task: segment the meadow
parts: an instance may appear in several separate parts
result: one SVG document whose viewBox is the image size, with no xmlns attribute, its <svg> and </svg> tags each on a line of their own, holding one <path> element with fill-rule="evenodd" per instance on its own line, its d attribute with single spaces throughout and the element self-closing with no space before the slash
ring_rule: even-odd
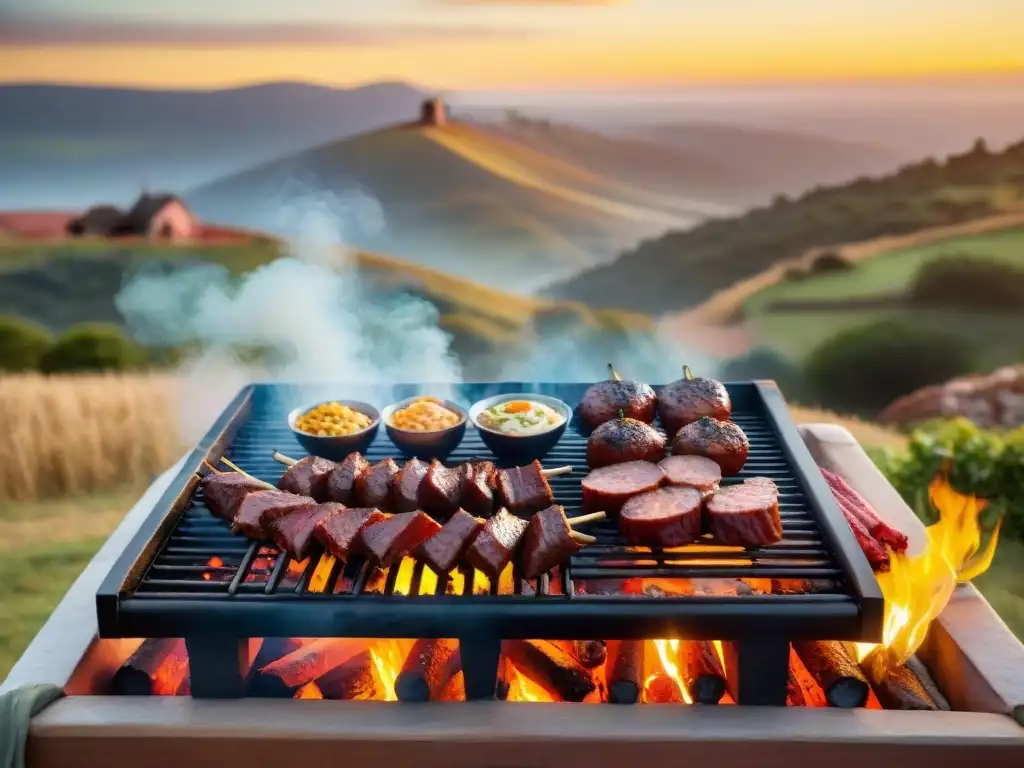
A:
<svg viewBox="0 0 1024 768">
<path fill-rule="evenodd" d="M 181 393 L 178 380 L 166 372 L 45 377 L 33 374 L 0 376 L 0 421 L 8 429 L 0 449 L 0 583 L 13 586 L 0 594 L 0 679 L 6 673 L 89 559 L 150 483 L 189 448 L 177 435 L 177 416 Z M 1024 592 L 1013 582 L 1024 560 L 1024 546 L 1008 541 L 1001 545 L 995 565 L 978 583 L 1018 634 L 1024 635 Z M 876 425 L 815 410 L 793 407 L 790 412 L 798 423 L 828 421 L 845 425 L 863 444 L 900 450 L 907 443 L 904 436 Z"/>
</svg>

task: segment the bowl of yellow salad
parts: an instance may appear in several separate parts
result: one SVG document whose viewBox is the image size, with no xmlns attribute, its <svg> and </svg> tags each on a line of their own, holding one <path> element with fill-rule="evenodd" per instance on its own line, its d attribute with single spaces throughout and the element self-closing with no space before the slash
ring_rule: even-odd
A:
<svg viewBox="0 0 1024 768">
<path fill-rule="evenodd" d="M 299 443 L 310 454 L 338 462 L 353 452 L 364 452 L 374 440 L 379 429 L 381 415 L 375 407 L 365 402 L 350 400 L 330 400 L 295 409 L 288 415 L 288 424 Z"/>
<path fill-rule="evenodd" d="M 433 397 L 420 395 L 402 400 L 383 409 L 381 417 L 388 435 L 397 448 L 405 455 L 422 459 L 444 459 L 459 445 L 465 434 L 468 415 L 462 407 L 451 401 Z"/>
<path fill-rule="evenodd" d="M 556 398 L 529 393 L 510 393 L 487 398 L 476 403 L 469 409 L 470 418 L 477 428 L 483 442 L 497 457 L 519 463 L 526 463 L 544 456 L 557 444 L 572 416 L 572 410 L 566 403 Z"/>
</svg>

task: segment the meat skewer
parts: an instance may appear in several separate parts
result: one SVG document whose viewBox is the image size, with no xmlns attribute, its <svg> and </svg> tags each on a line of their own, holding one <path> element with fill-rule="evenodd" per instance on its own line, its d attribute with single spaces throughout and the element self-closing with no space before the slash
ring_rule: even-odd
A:
<svg viewBox="0 0 1024 768">
<path fill-rule="evenodd" d="M 447 574 L 458 564 L 484 525 L 484 521 L 473 516 L 464 510 L 460 509 L 450 517 L 437 533 L 422 543 L 416 552 L 416 556 L 429 566 L 432 570 L 440 576 Z"/>
<path fill-rule="evenodd" d="M 494 490 L 496 469 L 493 463 L 489 461 L 471 463 L 463 484 L 461 499 L 461 507 L 471 514 L 479 516 L 488 516 L 494 512 Z"/>
<path fill-rule="evenodd" d="M 607 380 L 592 385 L 584 392 L 578 408 L 581 420 L 589 427 L 594 429 L 619 415 L 647 423 L 653 422 L 656 414 L 656 405 L 657 399 L 654 391 L 649 385 L 634 381 L 623 381 L 610 362 L 608 368 L 609 376 Z"/>
<path fill-rule="evenodd" d="M 415 644 L 405 660 L 401 671 L 395 681 L 395 692 L 399 701 L 408 702 L 425 702 L 439 699 L 447 683 L 461 667 L 457 641 L 441 639 L 419 639 Z"/>
<path fill-rule="evenodd" d="M 794 650 L 813 678 L 821 685 L 828 703 L 831 707 L 850 708 L 865 707 L 870 690 L 868 682 L 862 670 L 853 659 L 842 643 L 830 641 L 804 641 L 791 644 Z"/>
<path fill-rule="evenodd" d="M 319 502 L 329 501 L 328 488 L 329 476 L 336 466 L 335 462 L 315 456 L 309 456 L 291 463 L 278 482 L 278 489 L 299 495 L 308 496 Z M 279 455 L 275 450 L 273 456 L 277 461 Z"/>
<path fill-rule="evenodd" d="M 614 464 L 632 461 L 645 461 L 658 462 L 666 456 L 666 440 L 664 436 L 648 424 L 637 419 L 625 417 L 620 410 L 620 417 L 605 421 L 592 432 L 588 439 L 586 456 L 589 467 L 593 469 Z"/>
<path fill-rule="evenodd" d="M 437 519 L 445 520 L 459 509 L 463 488 L 470 470 L 466 464 L 450 468 L 435 459 L 431 463 L 418 490 L 419 507 Z"/>
<path fill-rule="evenodd" d="M 398 474 L 400 469 L 396 462 L 390 458 L 385 458 L 357 476 L 354 483 L 353 494 L 354 500 L 362 506 L 384 509 L 391 509 L 393 500 L 392 484 L 394 477 Z"/>
<path fill-rule="evenodd" d="M 465 553 L 465 560 L 471 567 L 482 572 L 491 579 L 496 579 L 511 561 L 528 526 L 528 522 L 509 513 L 506 509 L 502 508 L 493 517 L 489 518 Z"/>
<path fill-rule="evenodd" d="M 359 536 L 368 555 L 382 567 L 388 567 L 416 549 L 441 529 L 440 525 L 422 510 L 393 515 L 384 520 L 365 527 Z"/>
<path fill-rule="evenodd" d="M 683 378 L 675 381 L 662 388 L 658 397 L 658 412 L 667 434 L 672 437 L 683 427 L 703 417 L 711 417 L 724 421 L 730 419 L 732 407 L 730 396 L 724 385 L 720 382 L 713 379 L 694 377 L 688 366 L 683 367 Z"/>
<path fill-rule="evenodd" d="M 577 662 L 571 655 L 549 641 L 541 640 L 511 640 L 503 642 L 503 653 L 523 672 L 536 682 L 557 695 L 563 700 L 571 702 L 582 702 L 587 695 L 593 692 L 596 688 L 590 673 Z"/>
<path fill-rule="evenodd" d="M 354 504 L 354 493 L 357 479 L 371 467 L 369 463 L 358 451 L 350 454 L 337 464 L 328 477 L 328 497 L 332 501 L 348 505 Z"/>
<path fill-rule="evenodd" d="M 310 513 L 317 508 L 317 503 L 308 497 L 299 496 L 281 491 L 262 490 L 250 493 L 244 497 L 231 524 L 232 532 L 244 535 L 250 539 L 260 541 L 270 539 L 270 525 L 280 517 L 301 512 Z"/>
<path fill-rule="evenodd" d="M 275 490 L 272 485 L 243 473 L 235 472 L 223 472 L 206 463 L 211 472 L 201 479 L 204 501 L 207 507 L 213 515 L 230 522 L 234 517 L 245 496 L 253 491 L 262 490 Z"/>
<path fill-rule="evenodd" d="M 729 546 L 738 546 L 746 548 L 756 548 L 776 543 L 782 539 L 783 532 L 778 503 L 778 491 L 773 481 L 765 478 L 750 478 L 739 484 L 720 489 L 707 501 L 706 508 L 710 530 L 717 543 Z"/>
<path fill-rule="evenodd" d="M 596 539 L 574 531 L 561 506 L 553 505 L 533 515 L 522 538 L 522 554 L 523 574 L 526 579 L 535 579 L 562 563 L 586 544 L 593 543 Z M 593 515 L 589 515 L 585 521 L 595 519 Z M 581 518 L 574 521 L 579 525 Z"/>
<path fill-rule="evenodd" d="M 421 484 L 428 472 L 428 466 L 415 457 L 408 460 L 394 477 L 392 489 L 394 511 L 399 512 L 409 512 L 419 509 L 419 491 Z"/>
<path fill-rule="evenodd" d="M 736 475 L 746 463 L 749 452 L 749 442 L 743 430 L 733 422 L 717 420 L 711 417 L 702 417 L 696 421 L 685 425 L 679 429 L 672 441 L 672 455 L 697 455 L 712 459 L 719 464 L 723 475 Z"/>
<path fill-rule="evenodd" d="M 606 677 L 608 685 L 608 699 L 610 703 L 631 704 L 639 701 L 643 690 L 643 675 L 645 642 L 641 640 L 624 640 L 614 642 L 608 650 L 608 658 L 606 666 Z"/>
<path fill-rule="evenodd" d="M 374 508 L 350 508 L 332 501 L 328 515 L 317 522 L 314 528 L 314 536 L 332 555 L 340 560 L 347 560 L 351 555 L 361 551 L 362 543 L 361 534 L 365 528 L 388 519 L 388 515 Z"/>
<path fill-rule="evenodd" d="M 572 467 L 566 466 L 545 471 L 539 461 L 534 460 L 530 465 L 495 471 L 495 489 L 504 508 L 522 517 L 527 517 L 554 504 L 553 493 L 547 479 L 551 477 L 571 473 Z"/>
<path fill-rule="evenodd" d="M 334 512 L 335 503 L 323 503 L 314 507 L 302 508 L 292 513 L 280 515 L 274 518 L 265 526 L 271 538 L 281 551 L 288 553 L 294 560 L 299 561 L 305 559 L 314 540 L 315 526 L 323 519 Z"/>
</svg>

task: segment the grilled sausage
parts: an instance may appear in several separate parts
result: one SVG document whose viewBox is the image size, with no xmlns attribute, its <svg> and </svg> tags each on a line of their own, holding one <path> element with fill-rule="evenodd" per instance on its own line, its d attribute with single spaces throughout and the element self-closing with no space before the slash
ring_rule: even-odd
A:
<svg viewBox="0 0 1024 768">
<path fill-rule="evenodd" d="M 665 474 L 668 484 L 693 487 L 702 492 L 706 497 L 718 489 L 722 476 L 721 467 L 713 460 L 702 456 L 692 455 L 672 455 L 659 462 L 659 466 Z"/>
<path fill-rule="evenodd" d="M 608 420 L 595 429 L 588 439 L 587 448 L 587 461 L 589 466 L 594 469 L 605 466 L 632 461 L 644 461 L 657 462 L 665 456 L 666 448 L 666 439 L 650 425 L 634 418 L 625 417 Z"/>
<path fill-rule="evenodd" d="M 698 420 L 681 428 L 672 441 L 672 451 L 674 455 L 694 455 L 707 457 L 719 464 L 723 475 L 733 475 L 738 473 L 746 463 L 749 451 L 749 443 L 747 437 L 740 427 L 732 422 L 718 420 L 712 417 L 703 417 Z"/>
<path fill-rule="evenodd" d="M 633 497 L 624 504 L 619 515 L 619 528 L 624 538 L 631 543 L 639 545 L 675 547 L 691 543 L 701 535 L 703 495 L 698 489 L 686 486 L 669 486 Z"/>
<path fill-rule="evenodd" d="M 579 408 L 580 419 L 592 430 L 607 421 L 621 415 L 647 423 L 653 422 L 656 414 L 657 399 L 653 389 L 649 385 L 639 382 L 622 380 L 609 363 L 609 379 L 597 383 L 589 387 L 582 396 Z"/>
<path fill-rule="evenodd" d="M 663 473 L 656 464 L 642 461 L 636 461 L 612 465 L 594 470 L 582 481 L 582 490 L 583 506 L 590 511 L 603 511 L 610 515 L 617 513 L 624 503 L 632 497 L 656 489 L 666 480 Z"/>
<path fill-rule="evenodd" d="M 658 398 L 658 412 L 663 426 L 669 436 L 674 436 L 679 429 L 706 416 L 722 420 L 728 420 L 731 414 L 731 399 L 724 385 L 717 380 L 693 376 L 688 367 L 684 367 L 684 377 L 665 386 L 660 392 Z"/>
<path fill-rule="evenodd" d="M 774 482 L 766 478 L 751 478 L 740 484 L 727 487 L 716 492 L 706 503 L 710 530 L 716 541 L 722 545 L 755 548 L 776 543 L 782 539 L 782 525 L 779 513 L 778 492 Z"/>
</svg>

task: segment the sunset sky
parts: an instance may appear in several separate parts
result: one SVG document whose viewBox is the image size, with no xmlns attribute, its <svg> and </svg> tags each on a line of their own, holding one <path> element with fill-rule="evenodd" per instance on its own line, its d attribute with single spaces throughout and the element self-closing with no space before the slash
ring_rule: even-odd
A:
<svg viewBox="0 0 1024 768">
<path fill-rule="evenodd" d="M 692 83 L 868 80 L 940 75 L 1024 72 L 1024 0 L 133 0 L 0 0 L 0 81 L 111 84 L 164 88 L 217 87 L 280 80 L 299 80 L 330 85 L 348 85 L 387 79 L 451 89 L 526 89 L 655 86 Z"/>
</svg>

